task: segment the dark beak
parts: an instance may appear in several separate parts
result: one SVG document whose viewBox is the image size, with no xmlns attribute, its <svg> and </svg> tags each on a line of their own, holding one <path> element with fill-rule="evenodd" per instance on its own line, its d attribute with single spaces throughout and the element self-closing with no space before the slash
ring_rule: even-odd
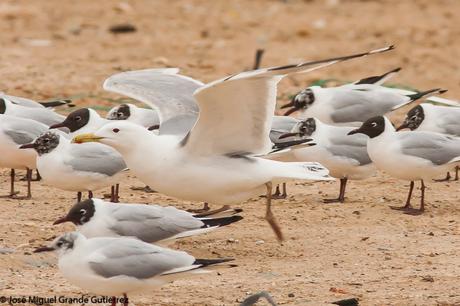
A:
<svg viewBox="0 0 460 306">
<path fill-rule="evenodd" d="M 153 125 L 154 126 L 151 126 L 147 129 L 150 131 L 157 130 L 161 127 L 158 125 Z"/>
<path fill-rule="evenodd" d="M 28 143 L 30 144 L 25 144 L 20 146 L 19 149 L 31 149 L 35 148 L 35 144 L 33 143 Z"/>
<path fill-rule="evenodd" d="M 66 216 L 64 217 L 63 217 L 57 220 L 52 224 L 55 225 L 71 221 L 67 218 L 67 216 Z"/>
<path fill-rule="evenodd" d="M 34 253 L 45 252 L 54 251 L 55 249 L 50 247 L 44 246 L 45 247 L 41 247 L 37 248 L 33 251 Z"/>
<path fill-rule="evenodd" d="M 292 109 L 287 110 L 284 114 L 284 116 L 287 116 L 293 113 L 298 110 L 300 109 L 298 108 L 297 108 L 293 100 L 291 102 L 287 104 L 282 106 L 281 109 L 290 108 Z"/>
<path fill-rule="evenodd" d="M 299 136 L 299 133 L 295 132 L 297 133 L 288 133 L 282 134 L 281 137 L 280 135 L 278 139 L 282 139 L 295 136 Z"/>
<path fill-rule="evenodd" d="M 65 123 L 63 122 L 59 123 L 58 123 L 50 126 L 49 129 L 54 129 L 66 127 Z"/>
<path fill-rule="evenodd" d="M 347 135 L 352 135 L 356 134 L 361 133 L 360 129 L 359 128 L 354 130 L 353 130 L 348 133 Z"/>
<path fill-rule="evenodd" d="M 402 122 L 404 123 L 402 124 L 397 128 L 396 127 L 396 131 L 399 131 L 403 129 L 408 128 L 408 124 L 406 122 Z"/>
</svg>

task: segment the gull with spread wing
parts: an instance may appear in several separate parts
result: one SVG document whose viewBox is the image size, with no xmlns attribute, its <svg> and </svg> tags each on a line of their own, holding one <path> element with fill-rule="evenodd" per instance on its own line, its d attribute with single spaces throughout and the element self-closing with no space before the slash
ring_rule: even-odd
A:
<svg viewBox="0 0 460 306">
<path fill-rule="evenodd" d="M 123 94 L 146 103 L 158 111 L 161 123 L 158 136 L 131 122 L 115 122 L 105 125 L 93 134 L 85 134 L 74 137 L 75 142 L 98 141 L 113 147 L 122 154 L 128 166 L 139 179 L 162 193 L 182 199 L 227 204 L 243 201 L 258 195 L 266 189 L 266 218 L 280 241 L 284 238 L 271 210 L 272 184 L 295 179 L 318 180 L 329 180 L 328 171 L 321 164 L 300 162 L 288 163 L 261 158 L 270 151 L 271 145 L 269 135 L 276 103 L 277 84 L 284 76 L 294 73 L 310 71 L 350 59 L 391 50 L 392 46 L 378 50 L 342 57 L 244 72 L 229 76 L 202 86 L 200 82 L 177 74 L 177 69 L 132 71 L 114 75 L 105 81 L 104 86 L 106 90 Z M 192 97 L 185 91 L 198 87 Z"/>
</svg>

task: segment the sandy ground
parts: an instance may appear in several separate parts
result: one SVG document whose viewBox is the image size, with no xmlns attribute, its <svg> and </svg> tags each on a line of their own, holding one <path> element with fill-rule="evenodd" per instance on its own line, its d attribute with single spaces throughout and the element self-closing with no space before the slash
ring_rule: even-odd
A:
<svg viewBox="0 0 460 306">
<path fill-rule="evenodd" d="M 0 72 L 0 89 L 12 94 L 43 100 L 59 97 L 73 97 L 78 106 L 96 106 L 103 111 L 121 98 L 104 92 L 100 87 L 105 77 L 122 70 L 169 66 L 180 67 L 183 73 L 206 82 L 251 67 L 255 48 L 267 49 L 263 65 L 280 65 L 307 59 L 316 59 L 362 51 L 390 44 L 398 46 L 394 52 L 342 64 L 303 76 L 288 77 L 280 86 L 280 105 L 290 95 L 318 78 L 358 79 L 400 66 L 405 68 L 393 82 L 424 89 L 440 86 L 450 90 L 446 97 L 460 98 L 460 26 L 460 2 L 456 1 L 218 1 L 57 1 L 0 1 Z M 319 305 L 350 297 L 358 297 L 363 305 L 460 305 L 459 212 L 459 182 L 439 183 L 429 182 L 427 196 L 428 210 L 423 216 L 413 217 L 389 209 L 388 205 L 401 205 L 405 200 L 408 184 L 381 174 L 374 178 L 349 183 L 347 204 L 323 204 L 321 199 L 337 195 L 339 183 L 289 183 L 289 199 L 276 202 L 275 210 L 288 240 L 279 245 L 263 218 L 263 200 L 256 199 L 237 205 L 244 208 L 244 220 L 228 228 L 208 235 L 176 242 L 172 247 L 188 251 L 198 257 L 234 257 L 239 267 L 179 281 L 130 300 L 136 305 L 235 305 L 249 294 L 262 290 L 268 290 L 280 305 Z M 64 231 L 73 229 L 71 225 L 55 227 L 51 223 L 72 205 L 75 195 L 36 182 L 33 186 L 34 199 L 27 201 L 0 199 L 0 248 L 12 248 L 14 253 L 0 254 L 0 295 L 77 296 L 87 293 L 69 284 L 58 273 L 54 255 L 31 255 L 32 249 Z M 142 184 L 131 175 L 122 185 L 122 200 L 129 202 L 157 203 L 185 208 L 197 207 L 200 203 L 188 203 L 160 195 L 132 191 L 128 187 Z M 110 25 L 131 22 L 139 31 L 130 34 L 114 35 L 108 32 Z M 7 193 L 8 177 L 6 169 L 1 176 L 0 193 Z M 398 120 L 406 109 L 392 117 Z"/>
</svg>

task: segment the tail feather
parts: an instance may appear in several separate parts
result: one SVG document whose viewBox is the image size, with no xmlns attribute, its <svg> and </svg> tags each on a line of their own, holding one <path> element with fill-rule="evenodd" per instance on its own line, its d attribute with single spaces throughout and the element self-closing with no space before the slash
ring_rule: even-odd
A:
<svg viewBox="0 0 460 306">
<path fill-rule="evenodd" d="M 402 69 L 399 67 L 397 68 L 392 70 L 385 73 L 381 75 L 364 78 L 353 83 L 356 85 L 365 84 L 369 84 L 380 85 L 384 83 L 394 76 L 397 73 Z"/>
<path fill-rule="evenodd" d="M 73 102 L 69 99 L 63 99 L 61 100 L 57 100 L 42 102 L 38 102 L 43 106 L 48 108 L 55 107 L 63 105 L 67 105 L 70 107 L 76 106 L 72 104 L 69 103 Z"/>
<path fill-rule="evenodd" d="M 279 181 L 284 182 L 287 180 L 301 179 L 308 180 L 333 180 L 333 178 L 329 176 L 329 170 L 323 166 L 319 163 L 315 162 L 283 162 L 271 161 L 278 164 L 278 168 L 273 179 L 275 183 Z"/>
<path fill-rule="evenodd" d="M 200 267 L 198 268 L 202 268 L 227 262 L 234 261 L 234 259 L 232 258 L 220 258 L 218 259 L 196 259 L 193 265 L 196 265 Z M 233 265 L 231 266 L 235 266 L 237 265 Z"/>
<path fill-rule="evenodd" d="M 400 104 L 393 107 L 392 109 L 393 111 L 411 103 L 422 98 L 426 99 L 434 95 L 438 94 L 442 94 L 446 92 L 447 90 L 436 88 L 437 89 L 433 89 L 416 93 L 406 95 L 409 99 L 409 101 L 406 101 Z"/>
<path fill-rule="evenodd" d="M 199 219 L 205 224 L 201 227 L 203 228 L 216 227 L 220 227 L 228 225 L 239 221 L 243 219 L 243 217 L 238 215 L 234 215 L 234 216 L 219 218 Z"/>
</svg>

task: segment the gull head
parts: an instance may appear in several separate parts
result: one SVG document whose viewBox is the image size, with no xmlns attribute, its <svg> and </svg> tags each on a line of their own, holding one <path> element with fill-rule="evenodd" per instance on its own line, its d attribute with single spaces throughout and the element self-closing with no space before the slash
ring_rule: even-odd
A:
<svg viewBox="0 0 460 306">
<path fill-rule="evenodd" d="M 85 239 L 83 235 L 77 232 L 69 232 L 71 233 L 66 233 L 58 237 L 48 246 L 46 246 L 40 247 L 34 250 L 34 253 L 54 251 L 59 251 L 57 252 L 61 255 L 69 251 L 73 250 L 78 239 Z"/>
<path fill-rule="evenodd" d="M 35 139 L 32 143 L 22 145 L 18 148 L 23 149 L 33 149 L 39 154 L 37 155 L 41 155 L 52 152 L 59 145 L 60 141 L 60 136 L 59 134 L 52 131 L 47 131 Z"/>
<path fill-rule="evenodd" d="M 0 98 L 0 114 L 5 114 L 7 107 L 7 103 L 5 98 Z"/>
<path fill-rule="evenodd" d="M 292 98 L 291 102 L 281 107 L 281 109 L 288 108 L 289 108 L 285 113 L 284 115 L 287 116 L 297 111 L 302 109 L 305 110 L 309 108 L 315 101 L 315 96 L 312 89 L 310 88 L 306 88 L 300 92 Z"/>
<path fill-rule="evenodd" d="M 130 104 L 122 104 L 120 105 L 115 107 L 111 109 L 108 113 L 106 117 L 106 119 L 111 120 L 127 120 L 131 115 L 131 109 L 132 105 Z"/>
<path fill-rule="evenodd" d="M 386 124 L 388 120 L 385 117 L 381 116 L 377 116 L 371 118 L 367 120 L 357 129 L 353 130 L 348 133 L 348 135 L 358 134 L 359 133 L 364 134 L 370 137 L 371 138 L 377 137 L 378 136 L 384 132 L 387 124 Z"/>
<path fill-rule="evenodd" d="M 413 108 L 407 113 L 403 122 L 396 130 L 397 131 L 407 128 L 411 130 L 416 130 L 421 124 L 425 118 L 424 110 L 422 106 L 418 105 Z"/>
<path fill-rule="evenodd" d="M 144 133 L 153 134 L 145 128 L 136 124 L 124 120 L 122 121 L 116 121 L 106 124 L 94 133 L 81 134 L 74 137 L 72 142 L 76 143 L 95 142 L 99 142 L 110 146 L 121 152 L 131 149 L 139 141 L 139 137 Z"/>
<path fill-rule="evenodd" d="M 281 139 L 291 137 L 301 137 L 299 138 L 311 137 L 314 132 L 315 132 L 316 128 L 316 119 L 314 118 L 307 118 L 307 119 L 300 121 L 296 124 L 295 124 L 291 130 L 291 132 L 283 134 L 278 138 Z"/>
<path fill-rule="evenodd" d="M 64 127 L 69 129 L 72 133 L 82 128 L 88 124 L 91 120 L 95 120 L 94 116 L 95 117 L 100 117 L 97 112 L 91 109 L 87 108 L 82 108 L 72 112 L 67 116 L 63 122 L 55 124 L 50 126 L 50 129 L 62 128 Z"/>
<path fill-rule="evenodd" d="M 55 225 L 67 222 L 71 222 L 77 226 L 80 226 L 90 221 L 93 216 L 94 216 L 95 212 L 95 205 L 93 199 L 88 199 L 77 203 L 68 211 L 67 215 L 55 221 L 52 225 Z"/>
</svg>

